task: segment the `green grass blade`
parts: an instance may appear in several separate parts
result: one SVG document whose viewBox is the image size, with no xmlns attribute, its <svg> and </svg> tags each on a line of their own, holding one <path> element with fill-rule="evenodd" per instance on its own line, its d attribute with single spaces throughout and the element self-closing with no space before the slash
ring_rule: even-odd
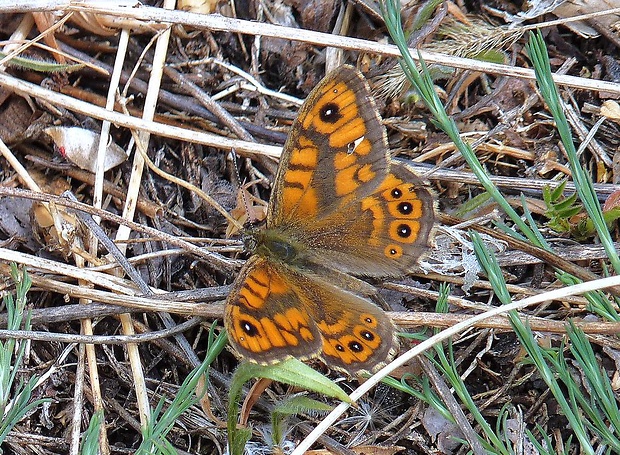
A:
<svg viewBox="0 0 620 455">
<path fill-rule="evenodd" d="M 4 342 L 0 342 L 0 445 L 7 435 L 19 421 L 32 410 L 49 400 L 41 399 L 31 402 L 32 394 L 37 385 L 39 377 L 34 375 L 25 383 L 16 384 L 17 373 L 20 369 L 26 347 L 27 341 L 18 342 L 14 339 L 9 339 Z M 7 330 L 30 329 L 30 315 L 24 316 L 24 312 L 27 302 L 27 294 L 31 286 L 31 281 L 26 271 L 20 271 L 15 264 L 11 264 L 11 275 L 16 286 L 16 299 L 9 294 L 3 299 L 7 310 Z"/>
<path fill-rule="evenodd" d="M 202 364 L 188 375 L 180 387 L 169 407 L 163 412 L 164 399 L 160 400 L 151 417 L 149 424 L 143 430 L 143 441 L 136 451 L 136 455 L 144 455 L 156 453 L 176 454 L 177 452 L 166 439 L 179 416 L 189 408 L 198 402 L 199 398 L 196 393 L 201 378 L 208 378 L 207 371 L 211 364 L 226 345 L 227 338 L 223 330 L 216 339 L 213 339 L 213 326 L 209 338 L 209 343 L 206 357 Z M 206 393 L 206 387 L 201 393 Z"/>
<path fill-rule="evenodd" d="M 103 411 L 101 410 L 95 413 L 91 418 L 87 429 L 83 435 L 82 440 L 80 454 L 83 455 L 99 455 L 99 442 L 100 428 L 103 421 Z"/>
<path fill-rule="evenodd" d="M 620 275 L 620 260 L 607 226 L 590 177 L 584 170 L 580 163 L 567 120 L 562 107 L 562 103 L 557 88 L 552 80 L 550 64 L 544 41 L 541 32 L 531 33 L 527 49 L 533 64 L 540 92 L 555 120 L 559 134 L 566 151 L 572 175 L 577 193 L 594 225 L 609 260 L 616 273 Z"/>
</svg>

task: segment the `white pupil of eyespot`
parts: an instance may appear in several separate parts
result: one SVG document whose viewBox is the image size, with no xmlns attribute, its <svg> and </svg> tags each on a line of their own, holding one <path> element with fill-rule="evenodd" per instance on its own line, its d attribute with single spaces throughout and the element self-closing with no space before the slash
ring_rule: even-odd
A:
<svg viewBox="0 0 620 455">
<path fill-rule="evenodd" d="M 348 144 L 348 153 L 350 154 L 354 152 L 364 139 L 365 137 L 364 135 L 356 140 Z"/>
</svg>

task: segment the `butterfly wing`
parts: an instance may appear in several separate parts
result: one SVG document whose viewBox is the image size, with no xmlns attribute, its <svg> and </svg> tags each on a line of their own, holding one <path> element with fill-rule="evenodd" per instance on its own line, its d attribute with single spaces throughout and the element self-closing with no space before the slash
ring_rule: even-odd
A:
<svg viewBox="0 0 620 455">
<path fill-rule="evenodd" d="M 337 211 L 318 221 L 305 234 L 305 244 L 312 246 L 308 249 L 308 261 L 329 267 L 330 264 L 338 264 L 338 269 L 355 275 L 374 276 L 395 276 L 400 275 L 414 267 L 422 255 L 429 250 L 434 220 L 434 198 L 419 177 L 405 165 L 394 163 L 385 179 L 369 194 L 342 207 Z"/>
<path fill-rule="evenodd" d="M 355 376 L 365 372 L 373 373 L 392 360 L 398 349 L 398 340 L 395 334 L 396 329 L 392 321 L 386 313 L 370 301 L 334 285 L 330 282 L 316 276 L 305 274 L 300 276 L 298 281 L 303 286 L 304 292 L 311 292 L 315 298 L 314 317 L 321 334 L 323 342 L 321 356 L 327 365 Z"/>
<path fill-rule="evenodd" d="M 347 201 L 351 201 L 361 192 L 368 192 L 388 174 L 388 151 L 385 131 L 381 124 L 374 101 L 369 94 L 368 84 L 360 73 L 352 66 L 342 66 L 325 77 L 314 89 L 307 98 L 291 128 L 291 132 L 284 147 L 269 206 L 267 221 L 268 226 L 295 226 L 303 231 L 306 227 L 336 211 Z"/>
<path fill-rule="evenodd" d="M 352 274 L 371 276 L 384 276 L 401 274 L 416 264 L 421 254 L 428 249 L 434 218 L 433 197 L 421 179 L 405 165 L 394 162 L 389 158 L 386 134 L 366 80 L 354 67 L 343 66 L 326 77 L 313 91 L 302 108 L 285 145 L 268 212 L 267 227 L 276 230 L 304 247 L 302 262 L 316 263 Z"/>
<path fill-rule="evenodd" d="M 293 357 L 304 360 L 322 355 L 328 365 L 353 375 L 366 371 L 375 371 L 391 359 L 398 348 L 398 342 L 394 335 L 395 328 L 389 317 L 379 308 L 370 301 L 311 274 L 301 273 L 283 264 L 276 264 L 254 255 L 244 267 L 235 287 L 229 296 L 226 307 L 225 324 L 231 345 L 240 354 L 251 361 L 262 364 L 271 364 Z"/>
<path fill-rule="evenodd" d="M 243 267 L 227 300 L 224 320 L 230 344 L 243 357 L 260 364 L 271 364 L 293 357 L 303 360 L 318 356 L 322 347 L 322 339 L 315 320 L 310 312 L 315 304 L 311 300 L 311 296 L 301 292 L 284 269 L 259 256 L 252 256 Z"/>
</svg>

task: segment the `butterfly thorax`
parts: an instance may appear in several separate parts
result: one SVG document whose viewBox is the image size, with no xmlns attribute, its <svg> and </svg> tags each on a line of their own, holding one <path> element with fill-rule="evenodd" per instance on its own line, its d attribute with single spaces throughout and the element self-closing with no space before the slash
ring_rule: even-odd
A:
<svg viewBox="0 0 620 455">
<path fill-rule="evenodd" d="M 244 239 L 245 248 L 252 253 L 271 260 L 287 264 L 293 264 L 297 262 L 301 259 L 302 246 L 289 237 L 278 231 L 273 229 L 264 229 L 250 232 Z"/>
</svg>

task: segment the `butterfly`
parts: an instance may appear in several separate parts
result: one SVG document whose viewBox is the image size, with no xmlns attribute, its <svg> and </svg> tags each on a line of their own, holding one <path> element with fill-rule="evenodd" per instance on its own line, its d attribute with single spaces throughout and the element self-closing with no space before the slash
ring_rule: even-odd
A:
<svg viewBox="0 0 620 455">
<path fill-rule="evenodd" d="M 328 366 L 352 375 L 375 371 L 392 359 L 398 349 L 395 327 L 389 316 L 369 299 L 372 287 L 355 276 L 372 277 L 400 277 L 412 268 L 429 248 L 434 222 L 434 198 L 419 176 L 403 163 L 390 158 L 386 134 L 368 84 L 360 72 L 351 66 L 342 66 L 325 77 L 312 91 L 301 108 L 284 146 L 270 200 L 264 229 L 251 231 L 245 242 L 252 254 L 241 270 L 226 301 L 225 325 L 232 348 L 246 360 L 261 364 L 273 364 L 293 357 L 304 360 L 320 357 Z"/>
</svg>

